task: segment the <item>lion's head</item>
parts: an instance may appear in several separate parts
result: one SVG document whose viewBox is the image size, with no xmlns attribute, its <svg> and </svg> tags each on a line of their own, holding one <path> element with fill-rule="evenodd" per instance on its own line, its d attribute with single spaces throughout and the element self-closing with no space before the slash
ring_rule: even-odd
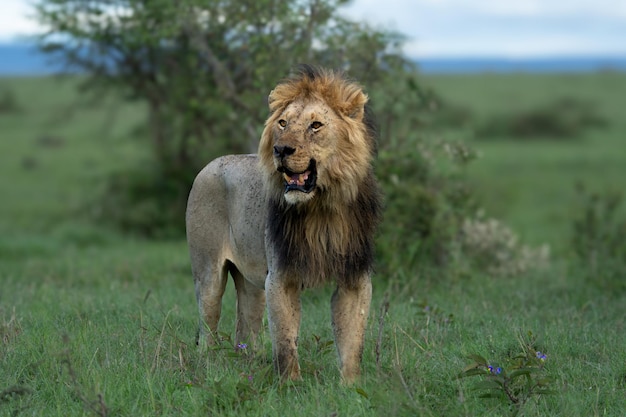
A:
<svg viewBox="0 0 626 417">
<path fill-rule="evenodd" d="M 366 111 L 367 97 L 359 85 L 343 77 L 340 73 L 302 65 L 294 75 L 280 83 L 271 93 L 269 99 L 270 113 L 259 146 L 259 158 L 268 197 L 268 237 L 276 258 L 271 261 L 277 264 L 279 269 L 291 271 L 298 279 L 297 284 L 306 287 L 318 285 L 334 277 L 344 286 L 356 286 L 364 274 L 371 270 L 373 250 L 373 236 L 381 215 L 381 199 L 371 164 L 376 152 L 374 129 Z"/>
<path fill-rule="evenodd" d="M 280 83 L 269 95 L 270 116 L 266 122 L 259 147 L 259 155 L 269 192 L 276 198 L 280 197 L 290 204 L 300 204 L 322 197 L 335 205 L 340 201 L 344 203 L 354 201 L 357 197 L 359 186 L 368 174 L 375 151 L 375 143 L 370 126 L 365 119 L 365 106 L 368 99 L 359 85 L 346 79 L 339 73 L 307 66 L 301 66 L 296 74 Z"/>
</svg>

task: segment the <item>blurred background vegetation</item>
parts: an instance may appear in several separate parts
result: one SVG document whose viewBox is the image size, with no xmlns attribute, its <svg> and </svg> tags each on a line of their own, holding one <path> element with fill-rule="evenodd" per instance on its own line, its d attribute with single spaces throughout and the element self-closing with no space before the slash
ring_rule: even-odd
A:
<svg viewBox="0 0 626 417">
<path fill-rule="evenodd" d="M 534 236 L 532 231 L 522 234 L 531 244 L 523 244 L 516 231 L 528 225 L 502 211 L 502 206 L 520 189 L 525 198 L 540 198 L 541 188 L 524 187 L 518 182 L 533 179 L 516 175 L 515 162 L 496 156 L 491 165 L 474 161 L 482 155 L 476 149 L 491 147 L 497 156 L 502 142 L 516 142 L 509 150 L 530 142 L 543 148 L 534 164 L 565 142 L 574 150 L 589 132 L 602 132 L 611 126 L 611 116 L 590 92 L 596 87 L 607 89 L 620 75 L 608 73 L 583 82 L 599 84 L 570 90 L 572 80 L 553 85 L 552 81 L 520 78 L 518 83 L 530 91 L 524 97 L 514 86 L 518 80 L 478 77 L 473 80 L 421 76 L 415 63 L 402 54 L 403 35 L 344 18 L 337 12 L 345 0 L 269 1 L 182 1 L 106 0 L 86 2 L 75 0 L 42 0 L 36 3 L 36 17 L 48 30 L 39 37 L 40 48 L 66 69 L 65 82 L 54 87 L 49 80 L 33 80 L 33 84 L 11 87 L 5 82 L 0 92 L 0 113 L 31 119 L 35 111 L 19 97 L 39 82 L 48 94 L 39 103 L 54 102 L 55 112 L 42 120 L 48 131 L 68 131 L 67 136 L 94 136 L 108 156 L 104 162 L 100 155 L 87 157 L 80 174 L 95 188 L 68 203 L 94 232 L 99 224 L 134 236 L 176 238 L 184 236 L 184 213 L 187 195 L 195 174 L 210 160 L 222 154 L 254 152 L 267 114 L 266 97 L 273 86 L 301 61 L 343 70 L 363 84 L 370 96 L 379 131 L 379 156 L 376 167 L 385 195 L 386 212 L 378 246 L 380 275 L 404 281 L 397 271 L 477 268 L 502 274 L 515 274 L 547 262 L 555 236 Z M 35 142 L 39 149 L 77 148 L 66 135 L 43 133 Z M 20 169 L 35 172 L 41 164 L 37 156 L 23 156 Z M 84 152 L 97 152 L 81 141 Z M 534 210 L 521 218 L 533 221 Z M 568 226 L 579 234 L 587 228 Z M 552 84 L 544 92 L 538 82 Z M 624 210 L 615 202 L 616 217 Z M 82 164 L 77 157 L 70 164 Z M 554 94 L 555 87 L 565 91 Z"/>
</svg>

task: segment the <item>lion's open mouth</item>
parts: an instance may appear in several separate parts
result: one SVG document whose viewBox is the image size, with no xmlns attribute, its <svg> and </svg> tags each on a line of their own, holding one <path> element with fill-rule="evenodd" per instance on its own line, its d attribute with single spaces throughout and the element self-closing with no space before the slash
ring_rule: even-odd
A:
<svg viewBox="0 0 626 417">
<path fill-rule="evenodd" d="M 315 188 L 317 175 L 316 170 L 316 165 L 315 160 L 311 159 L 311 162 L 305 171 L 300 173 L 295 173 L 286 168 L 282 167 L 279 171 L 283 173 L 283 177 L 285 186 L 285 192 L 298 191 L 306 193 L 310 193 Z"/>
</svg>

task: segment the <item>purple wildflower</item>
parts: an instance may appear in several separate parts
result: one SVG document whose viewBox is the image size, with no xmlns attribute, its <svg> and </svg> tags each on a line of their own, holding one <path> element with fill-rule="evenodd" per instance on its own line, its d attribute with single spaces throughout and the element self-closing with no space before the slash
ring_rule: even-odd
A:
<svg viewBox="0 0 626 417">
<path fill-rule="evenodd" d="M 500 367 L 494 367 L 488 364 L 487 369 L 491 374 L 498 375 L 502 372 L 502 368 Z"/>
<path fill-rule="evenodd" d="M 238 345 L 237 343 L 237 348 L 239 349 L 243 349 L 242 350 L 247 348 L 247 344 L 243 343 L 239 343 Z"/>
<path fill-rule="evenodd" d="M 541 352 L 539 351 L 536 352 L 536 357 L 542 362 L 544 362 L 547 358 L 547 356 Z"/>
</svg>

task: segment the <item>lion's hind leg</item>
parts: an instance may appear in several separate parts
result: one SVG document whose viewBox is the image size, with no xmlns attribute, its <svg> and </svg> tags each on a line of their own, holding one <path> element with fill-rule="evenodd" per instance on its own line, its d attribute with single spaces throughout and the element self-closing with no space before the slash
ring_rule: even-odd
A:
<svg viewBox="0 0 626 417">
<path fill-rule="evenodd" d="M 354 382 L 360 376 L 360 365 L 362 356 L 365 332 L 371 299 L 372 290 L 370 278 L 366 276 L 355 288 L 345 288 L 340 285 L 334 293 L 331 300 L 332 322 L 336 347 L 338 352 L 341 375 L 344 382 L 349 384 Z"/>
<path fill-rule="evenodd" d="M 260 332 L 265 308 L 265 290 L 254 285 L 241 274 L 238 269 L 233 266 L 230 271 L 234 281 L 237 295 L 237 316 L 235 342 L 235 346 L 239 348 L 249 343 L 253 349 L 256 344 L 256 340 Z"/>
<path fill-rule="evenodd" d="M 211 264 L 207 266 L 205 270 L 198 270 L 194 268 L 194 273 L 196 296 L 200 315 L 200 319 L 198 335 L 198 346 L 215 345 L 218 341 L 217 329 L 221 314 L 222 300 L 225 290 L 228 272 L 226 263 L 223 264 Z"/>
</svg>

